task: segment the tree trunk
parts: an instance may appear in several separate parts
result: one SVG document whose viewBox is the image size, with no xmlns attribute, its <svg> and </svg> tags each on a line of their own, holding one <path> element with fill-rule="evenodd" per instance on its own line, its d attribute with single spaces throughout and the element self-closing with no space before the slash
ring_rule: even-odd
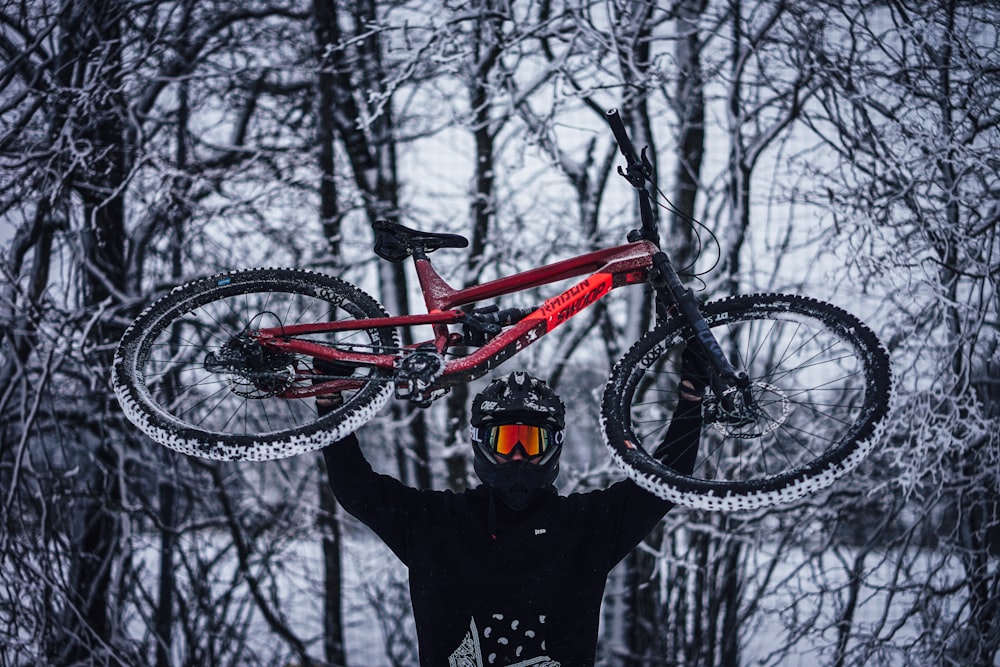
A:
<svg viewBox="0 0 1000 667">
<path fill-rule="evenodd" d="M 323 19 L 324 38 L 329 40 L 324 53 L 329 55 L 333 73 L 331 89 L 335 111 L 333 119 L 351 164 L 354 180 L 364 199 L 366 215 L 370 223 L 387 218 L 398 218 L 399 211 L 395 129 L 391 94 L 386 87 L 387 73 L 384 69 L 377 8 L 372 0 L 352 4 L 355 32 L 348 44 L 340 28 L 340 8 L 336 0 L 316 0 L 317 20 Z M 410 480 L 419 488 L 430 488 L 431 477 L 426 423 L 423 412 L 411 404 L 393 403 L 390 407 L 394 423 L 404 426 L 407 437 L 397 437 L 399 476 L 404 483 Z M 393 315 L 404 315 L 410 313 L 405 265 L 401 263 L 379 262 L 380 300 Z M 403 328 L 400 341 L 405 346 L 413 342 L 411 330 Z M 360 90 L 362 99 L 373 106 L 363 115 L 355 92 Z"/>
<path fill-rule="evenodd" d="M 339 30 L 336 24 L 337 14 L 333 0 L 314 0 L 313 5 L 318 72 L 316 80 L 316 108 L 315 113 L 320 202 L 319 218 L 329 251 L 329 256 L 335 267 L 343 265 L 340 253 L 341 235 L 341 214 L 336 183 L 335 153 L 337 97 L 334 52 L 344 46 L 338 43 Z M 323 616 L 324 628 L 323 641 L 325 660 L 332 665 L 347 665 L 343 617 L 343 545 L 338 517 L 339 506 L 329 486 L 323 456 L 317 457 L 319 474 L 319 525 L 322 543 L 324 574 Z"/>
<path fill-rule="evenodd" d="M 629 94 L 624 101 L 621 111 L 623 121 L 637 150 L 644 153 L 652 165 L 654 183 L 657 177 L 656 149 L 649 114 L 647 81 L 645 75 L 651 64 L 651 23 L 653 6 L 647 3 L 631 2 L 618 17 L 620 69 Z M 657 643 L 658 624 L 662 609 L 656 582 L 656 562 L 652 554 L 643 549 L 635 549 L 625 558 L 627 609 L 626 655 L 623 661 L 624 667 L 640 667 L 653 658 Z M 651 327 L 654 311 L 651 293 L 641 290 L 628 291 L 630 317 L 626 323 L 624 339 L 629 341 L 636 340 Z M 661 544 L 664 529 L 660 523 L 646 539 L 650 544 Z M 651 208 L 655 223 L 659 217 L 657 206 Z M 636 208 L 636 227 L 639 223 L 638 207 Z"/>
<path fill-rule="evenodd" d="M 472 121 L 475 154 L 474 167 L 475 176 L 470 215 L 472 231 L 469 250 L 465 264 L 463 287 L 471 287 L 479 282 L 485 257 L 487 237 L 496 212 L 495 190 L 495 128 L 492 117 L 491 73 L 501 50 L 496 35 L 502 21 L 497 12 L 487 12 L 490 2 L 478 2 L 474 4 L 482 11 L 473 24 L 470 68 L 472 73 L 467 82 Z M 467 487 L 468 416 L 467 407 L 470 392 L 467 383 L 453 386 L 447 400 L 446 464 L 449 488 L 459 492 Z"/>
<path fill-rule="evenodd" d="M 86 161 L 74 168 L 75 189 L 83 204 L 83 254 L 81 258 L 84 306 L 93 312 L 123 290 L 125 275 L 124 246 L 124 203 L 121 193 L 127 170 L 127 105 L 122 97 L 120 23 L 122 8 L 116 0 L 79 0 L 69 3 L 61 16 L 62 58 L 65 65 L 60 70 L 63 91 L 93 88 L 86 98 L 71 101 L 65 116 L 53 120 L 69 127 L 77 141 L 90 147 Z M 121 507 L 118 453 L 100 429 L 81 426 L 84 439 L 89 431 L 95 445 L 80 506 L 78 539 L 73 546 L 72 608 L 64 616 L 64 644 L 60 649 L 59 662 L 90 661 L 114 649 L 118 616 L 112 594 L 112 576 L 122 552 L 117 508 Z M 123 332 L 98 324 L 90 333 L 90 344 L 100 352 L 95 355 L 93 369 L 111 367 L 110 351 Z M 97 394 L 94 414 L 109 415 L 108 397 Z"/>
<path fill-rule="evenodd" d="M 693 265 L 695 248 L 691 220 L 695 219 L 695 207 L 700 185 L 701 172 L 704 159 L 705 124 L 705 99 L 701 63 L 702 40 L 699 30 L 699 20 L 706 7 L 707 0 L 685 0 L 679 4 L 677 24 L 678 40 L 674 51 L 679 67 L 676 89 L 676 102 L 680 123 L 678 134 L 678 154 L 675 166 L 674 205 L 665 242 L 673 262 L 680 270 Z"/>
<path fill-rule="evenodd" d="M 325 660 L 332 665 L 343 666 L 347 665 L 344 637 L 343 598 L 342 539 L 339 516 L 339 506 L 328 483 L 323 457 L 319 456 L 316 461 L 319 472 L 320 518 L 319 522 L 323 551 L 324 575 L 323 617 L 324 623 L 324 637 L 323 641 Z"/>
</svg>

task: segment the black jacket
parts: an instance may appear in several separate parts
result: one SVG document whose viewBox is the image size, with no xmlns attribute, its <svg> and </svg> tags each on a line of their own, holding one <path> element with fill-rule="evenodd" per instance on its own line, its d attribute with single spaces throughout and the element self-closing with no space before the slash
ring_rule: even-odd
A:
<svg viewBox="0 0 1000 667">
<path fill-rule="evenodd" d="M 343 507 L 370 527 L 407 567 L 422 667 L 513 665 L 584 667 L 594 664 L 600 607 L 609 570 L 643 539 L 672 506 L 626 480 L 604 490 L 560 496 L 554 488 L 518 513 L 495 501 L 485 485 L 462 493 L 413 489 L 388 476 L 376 474 L 364 458 L 354 435 L 324 449 L 331 486 Z M 682 402 L 659 454 L 679 471 L 690 472 L 700 423 L 700 405 Z"/>
</svg>

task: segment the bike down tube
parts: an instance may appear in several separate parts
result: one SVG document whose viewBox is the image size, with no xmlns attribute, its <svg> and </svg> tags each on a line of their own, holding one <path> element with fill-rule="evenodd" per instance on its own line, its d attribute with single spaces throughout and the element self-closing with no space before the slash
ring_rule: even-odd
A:
<svg viewBox="0 0 1000 667">
<path fill-rule="evenodd" d="M 614 289 L 647 281 L 654 246 L 646 241 L 601 251 L 472 288 L 455 292 L 453 304 L 459 304 L 508 293 L 565 278 L 583 275 L 588 264 L 584 260 L 600 256 L 610 259 L 598 270 L 559 294 L 546 300 L 539 308 L 468 356 L 447 362 L 443 374 L 444 384 L 469 381 L 481 376 L 602 298 Z"/>
</svg>

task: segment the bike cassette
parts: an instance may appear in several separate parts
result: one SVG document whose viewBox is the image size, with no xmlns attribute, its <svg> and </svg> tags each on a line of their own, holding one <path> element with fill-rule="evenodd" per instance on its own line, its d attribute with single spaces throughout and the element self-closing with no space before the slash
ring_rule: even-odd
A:
<svg viewBox="0 0 1000 667">
<path fill-rule="evenodd" d="M 241 334 L 231 338 L 218 351 L 207 353 L 204 362 L 205 369 L 210 372 L 228 376 L 230 391 L 244 398 L 253 399 L 269 398 L 280 395 L 293 385 L 295 378 L 294 355 L 264 349 L 248 336 Z"/>
<path fill-rule="evenodd" d="M 406 355 L 395 368 L 395 394 L 397 398 L 408 400 L 421 407 L 427 407 L 435 400 L 446 393 L 447 389 L 432 387 L 444 371 L 444 357 L 431 347 L 418 349 Z"/>
</svg>

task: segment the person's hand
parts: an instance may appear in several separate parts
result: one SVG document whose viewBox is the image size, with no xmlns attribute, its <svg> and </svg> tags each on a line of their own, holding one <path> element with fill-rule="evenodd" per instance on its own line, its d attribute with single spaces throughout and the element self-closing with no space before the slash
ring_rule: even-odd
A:
<svg viewBox="0 0 1000 667">
<path fill-rule="evenodd" d="M 313 365 L 314 377 L 313 382 L 317 383 L 337 379 L 342 379 L 352 375 L 355 366 L 347 363 L 315 359 Z M 316 406 L 318 414 L 322 417 L 336 409 L 344 403 L 342 391 L 316 396 Z"/>
<path fill-rule="evenodd" d="M 693 346 L 688 345 L 681 356 L 679 392 L 681 398 L 690 401 L 701 401 L 709 382 L 708 363 Z"/>
</svg>

